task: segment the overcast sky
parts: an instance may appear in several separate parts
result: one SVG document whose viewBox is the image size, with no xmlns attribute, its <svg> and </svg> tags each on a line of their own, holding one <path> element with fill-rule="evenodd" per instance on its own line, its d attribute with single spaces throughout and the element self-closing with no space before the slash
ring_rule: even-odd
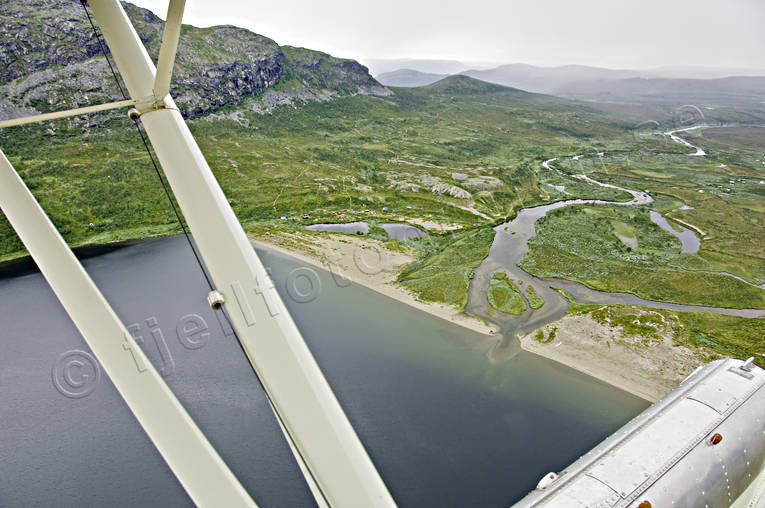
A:
<svg viewBox="0 0 765 508">
<path fill-rule="evenodd" d="M 670 65 L 678 65 L 765 69 L 765 0 L 452 0 L 268 0 L 187 0 L 185 22 L 198 26 L 229 24 L 246 27 L 279 43 L 301 46 L 324 51 L 336 56 L 358 59 L 405 58 L 452 59 L 473 62 L 510 63 L 519 62 L 541 65 L 582 64 L 618 68 L 643 68 Z M 168 0 L 133 0 L 136 4 L 150 8 L 164 19 Z"/>
</svg>

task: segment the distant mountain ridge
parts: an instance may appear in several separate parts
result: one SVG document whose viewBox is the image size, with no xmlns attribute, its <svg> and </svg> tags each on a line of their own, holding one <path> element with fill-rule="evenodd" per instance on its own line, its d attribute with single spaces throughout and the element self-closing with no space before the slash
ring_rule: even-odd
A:
<svg viewBox="0 0 765 508">
<path fill-rule="evenodd" d="M 663 72 L 675 77 L 684 70 L 667 68 L 648 71 L 621 69 L 610 69 L 578 65 L 571 65 L 556 67 L 537 67 L 526 64 L 509 64 L 486 70 L 468 70 L 460 73 L 480 80 L 538 93 L 542 93 L 577 100 L 673 106 L 694 103 L 707 107 L 747 107 L 765 102 L 765 76 L 741 76 L 709 78 L 705 79 L 693 78 L 662 77 L 653 73 Z M 445 75 L 431 74 L 412 69 L 402 69 L 397 71 L 380 74 L 378 78 L 385 86 L 425 86 L 444 78 Z M 684 72 L 715 76 L 725 72 L 710 70 L 696 70 L 688 68 Z"/>
<path fill-rule="evenodd" d="M 692 103 L 702 107 L 748 107 L 765 102 L 765 76 L 749 76 L 708 79 L 676 79 L 657 77 L 643 71 L 619 70 L 574 65 L 549 68 L 542 68 L 519 64 L 512 64 L 485 71 L 473 70 L 462 73 L 475 78 L 538 93 L 543 93 L 566 98 L 589 101 L 676 106 Z"/>
<path fill-rule="evenodd" d="M 538 67 L 526 64 L 509 64 L 486 70 L 469 70 L 462 73 L 483 80 L 520 88 L 536 92 L 553 94 L 569 83 L 587 81 L 617 80 L 638 77 L 647 77 L 647 75 L 638 71 L 609 69 L 578 65 L 568 65 L 556 67 Z"/>
<path fill-rule="evenodd" d="M 481 94 L 505 92 L 517 92 L 526 96 L 530 95 L 525 92 L 517 89 L 480 80 L 464 75 L 458 75 L 448 76 L 422 88 L 441 94 Z"/>
<path fill-rule="evenodd" d="M 765 77 L 755 76 L 742 76 L 711 79 L 630 78 L 614 81 L 586 82 L 570 83 L 553 94 L 572 99 L 602 102 L 612 102 L 677 106 L 691 103 L 705 108 L 728 107 L 751 108 L 761 106 L 765 100 Z"/>
<path fill-rule="evenodd" d="M 481 68 L 481 65 L 471 64 L 454 60 L 422 59 L 410 59 L 364 59 L 373 75 L 377 76 L 381 74 L 396 71 L 402 69 L 410 69 L 420 72 L 432 74 L 448 75 L 457 74 L 467 70 Z"/>
<path fill-rule="evenodd" d="M 386 96 L 392 93 L 370 75 L 367 68 L 353 60 L 336 58 L 320 52 L 276 44 L 273 40 L 238 27 L 222 26 L 203 28 L 183 25 L 171 92 L 184 115 L 191 117 L 241 102 L 246 98 L 259 97 L 261 103 L 255 107 L 263 112 L 277 105 L 299 101 L 326 100 L 336 97 L 360 94 Z M 22 2 L 0 0 L 0 119 L 104 102 L 121 98 L 80 4 L 77 0 L 33 0 Z M 148 10 L 123 2 L 125 9 L 151 56 L 156 59 L 161 39 L 163 21 Z"/>
<path fill-rule="evenodd" d="M 450 74 L 438 74 L 421 72 L 413 69 L 398 69 L 400 70 L 379 74 L 377 77 L 378 81 L 385 84 L 385 86 L 406 87 L 416 87 L 429 85 L 447 77 Z"/>
</svg>

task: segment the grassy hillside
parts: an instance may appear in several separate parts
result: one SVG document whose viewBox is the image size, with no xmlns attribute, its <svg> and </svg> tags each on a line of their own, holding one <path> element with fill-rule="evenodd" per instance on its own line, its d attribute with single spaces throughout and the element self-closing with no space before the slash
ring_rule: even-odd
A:
<svg viewBox="0 0 765 508">
<path fill-rule="evenodd" d="M 534 274 L 578 280 L 598 289 L 633 292 L 647 298 L 687 303 L 742 307 L 764 306 L 764 291 L 715 272 L 726 271 L 756 282 L 765 275 L 762 251 L 761 165 L 757 146 L 749 147 L 751 135 L 735 146 L 710 143 L 708 158 L 688 157 L 686 148 L 650 133 L 637 135 L 625 126 L 624 118 L 634 119 L 634 108 L 621 117 L 586 105 L 485 83 L 458 76 L 418 89 L 394 89 L 395 95 L 386 97 L 354 96 L 276 106 L 271 113 L 257 113 L 260 96 L 194 119 L 191 127 L 240 220 L 250 232 L 302 229 L 306 223 L 370 219 L 372 209 L 376 220 L 418 220 L 462 229 L 455 233 L 433 231 L 427 240 L 410 240 L 420 257 L 402 276 L 400 281 L 424 299 L 463 305 L 470 273 L 487 251 L 493 236 L 490 226 L 509 217 L 523 207 L 573 197 L 625 200 L 629 195 L 572 178 L 579 172 L 626 188 L 647 189 L 658 199 L 652 206 L 635 208 L 605 207 L 565 208 L 543 219 L 522 267 Z M 75 245 L 179 232 L 136 134 L 121 115 L 114 114 L 88 129 L 58 121 L 54 137 L 37 125 L 0 131 L 0 144 L 69 242 Z M 648 207 L 696 226 L 706 234 L 698 254 L 681 256 L 677 240 L 647 220 Z M 20 244 L 3 219 L 0 223 L 0 256 L 5 259 L 23 254 Z M 298 49 L 284 53 L 307 69 L 325 64 Z M 635 237 L 637 248 L 632 250 L 615 236 L 627 232 Z M 543 170 L 541 161 L 567 155 L 554 163 L 560 172 Z M 573 162 L 570 156 L 583 153 L 585 157 Z"/>
<path fill-rule="evenodd" d="M 446 91 L 397 89 L 394 96 L 381 98 L 358 95 L 324 102 L 305 102 L 298 108 L 282 105 L 269 114 L 259 114 L 250 107 L 259 98 L 195 119 L 190 126 L 239 218 L 247 224 L 277 220 L 277 227 L 299 227 L 301 214 L 310 214 L 313 222 L 337 217 L 334 212 L 345 210 L 347 220 L 363 216 L 361 210 L 374 208 L 379 216 L 420 218 L 447 224 L 487 224 L 508 215 L 521 206 L 552 198 L 538 188 L 537 162 L 558 153 L 582 150 L 594 133 L 616 136 L 624 131 L 611 120 L 576 104 L 491 85 L 493 92 L 477 81 L 473 90 L 460 79 L 458 92 L 448 85 Z M 176 230 L 172 216 L 136 134 L 122 114 L 114 113 L 87 129 L 61 121 L 55 122 L 55 135 L 46 132 L 47 125 L 1 130 L 0 145 L 71 244 L 79 244 Z M 0 256 L 17 256 L 20 248 L 4 220 L 0 226 Z M 457 197 L 448 194 L 455 189 L 465 191 Z"/>
</svg>

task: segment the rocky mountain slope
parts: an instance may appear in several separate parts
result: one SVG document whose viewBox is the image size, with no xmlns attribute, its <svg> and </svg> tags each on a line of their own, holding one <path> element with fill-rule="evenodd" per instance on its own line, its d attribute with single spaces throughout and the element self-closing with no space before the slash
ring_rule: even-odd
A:
<svg viewBox="0 0 765 508">
<path fill-rule="evenodd" d="M 172 93 L 182 112 L 189 117 L 211 112 L 223 106 L 236 105 L 249 98 L 258 97 L 260 102 L 253 107 L 259 111 L 266 111 L 278 104 L 309 100 L 325 100 L 335 97 L 359 94 L 385 96 L 392 93 L 370 76 L 367 68 L 352 60 L 340 59 L 320 52 L 286 46 L 281 47 L 272 40 L 244 29 L 231 26 L 199 28 L 184 24 L 176 63 Z M 34 0 L 22 2 L 0 0 L 0 120 L 21 115 L 100 103 L 121 98 L 78 0 Z M 156 59 L 161 39 L 163 21 L 149 11 L 125 2 L 124 7 L 151 56 Z"/>
</svg>

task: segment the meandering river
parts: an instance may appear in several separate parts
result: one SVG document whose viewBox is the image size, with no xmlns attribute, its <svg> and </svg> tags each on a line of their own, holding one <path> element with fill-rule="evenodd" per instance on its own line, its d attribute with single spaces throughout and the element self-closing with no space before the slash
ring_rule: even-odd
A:
<svg viewBox="0 0 765 508">
<path fill-rule="evenodd" d="M 684 145 L 695 150 L 695 152 L 688 155 L 695 156 L 705 156 L 706 152 L 699 147 L 692 144 L 686 140 L 676 135 L 676 133 L 681 132 L 689 132 L 698 129 L 706 127 L 706 125 L 699 125 L 690 127 L 678 129 L 666 132 L 663 134 L 670 136 L 671 139 L 676 142 Z"/>
<path fill-rule="evenodd" d="M 680 226 L 681 230 L 677 231 L 672 225 L 670 225 L 666 218 L 659 213 L 653 210 L 649 212 L 651 221 L 655 223 L 665 231 L 678 238 L 681 242 L 681 253 L 695 253 L 699 250 L 701 242 L 700 240 L 693 231 L 683 226 Z"/>
<path fill-rule="evenodd" d="M 653 198 L 647 193 L 619 187 L 597 181 L 584 174 L 570 176 L 601 186 L 620 190 L 632 195 L 632 200 L 621 202 L 597 200 L 571 199 L 521 210 L 513 220 L 495 227 L 496 234 L 488 256 L 475 270 L 469 285 L 466 311 L 500 327 L 502 338 L 493 353 L 497 357 L 511 357 L 520 351 L 517 335 L 526 333 L 562 317 L 568 309 L 568 300 L 549 286 L 555 286 L 567 290 L 578 301 L 584 303 L 636 305 L 680 311 L 706 311 L 745 317 L 756 317 L 765 316 L 765 309 L 732 309 L 651 301 L 626 293 L 613 293 L 594 290 L 580 283 L 561 279 L 547 279 L 536 277 L 522 270 L 518 265 L 528 251 L 528 241 L 536 235 L 535 223 L 550 211 L 568 206 L 585 204 L 631 206 L 644 205 L 653 202 Z M 512 280 L 519 281 L 521 292 L 530 285 L 545 301 L 545 305 L 535 311 L 528 307 L 519 317 L 492 310 L 488 302 L 488 287 L 493 274 L 498 271 L 505 271 Z M 694 252 L 693 240 L 687 236 L 672 230 L 673 234 L 682 236 L 683 252 Z M 559 159 L 555 158 L 542 162 L 543 167 L 550 171 L 560 172 L 549 164 Z M 695 235 L 689 234 L 698 241 Z"/>
</svg>

